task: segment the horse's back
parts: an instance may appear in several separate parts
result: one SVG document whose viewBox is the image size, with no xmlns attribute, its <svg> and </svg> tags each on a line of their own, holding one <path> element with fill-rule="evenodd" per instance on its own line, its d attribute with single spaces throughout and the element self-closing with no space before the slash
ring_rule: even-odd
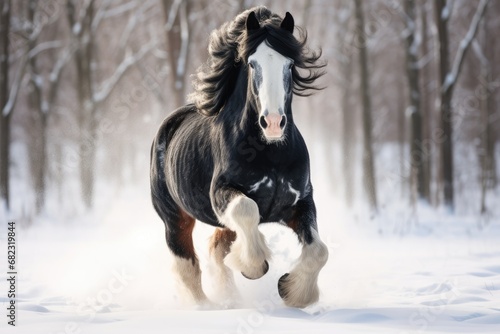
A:
<svg viewBox="0 0 500 334">
<path fill-rule="evenodd" d="M 157 149 L 165 147 L 171 140 L 173 136 L 179 127 L 188 116 L 196 112 L 196 108 L 192 105 L 187 105 L 174 110 L 169 116 L 165 118 L 160 127 L 158 131 L 153 144 Z"/>
</svg>

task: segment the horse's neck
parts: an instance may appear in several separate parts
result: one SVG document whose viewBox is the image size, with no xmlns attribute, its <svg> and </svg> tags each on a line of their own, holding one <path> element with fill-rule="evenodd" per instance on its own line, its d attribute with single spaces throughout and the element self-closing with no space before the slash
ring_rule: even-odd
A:
<svg viewBox="0 0 500 334">
<path fill-rule="evenodd" d="M 248 86 L 248 79 L 246 70 L 241 69 L 236 82 L 236 85 L 232 93 L 222 111 L 223 115 L 221 115 L 226 127 L 237 128 L 238 132 L 253 132 L 257 123 L 257 112 L 254 108 L 255 103 L 248 101 L 248 96 L 247 92 Z"/>
</svg>

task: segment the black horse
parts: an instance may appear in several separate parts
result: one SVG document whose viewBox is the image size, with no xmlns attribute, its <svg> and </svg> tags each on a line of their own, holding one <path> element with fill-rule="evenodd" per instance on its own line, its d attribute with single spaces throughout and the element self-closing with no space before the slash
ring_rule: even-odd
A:
<svg viewBox="0 0 500 334">
<path fill-rule="evenodd" d="M 216 265 L 218 277 L 225 293 L 234 288 L 233 268 L 251 280 L 259 278 L 268 271 L 270 251 L 258 227 L 259 223 L 276 222 L 289 226 L 297 235 L 303 247 L 298 263 L 290 273 L 282 276 L 278 283 L 279 294 L 288 306 L 303 307 L 319 300 L 317 278 L 328 257 L 327 248 L 318 235 L 308 153 L 305 143 L 294 122 L 291 107 L 293 95 L 306 95 L 309 89 L 317 89 L 312 83 L 323 74 L 324 63 L 318 63 L 321 54 L 305 49 L 306 35 L 300 29 L 300 39 L 294 38 L 294 19 L 288 12 L 284 20 L 264 7 L 256 7 L 241 14 L 211 34 L 209 49 L 210 61 L 199 70 L 192 99 L 193 103 L 178 109 L 165 119 L 154 140 L 151 152 L 151 189 L 153 206 L 165 224 L 167 244 L 174 256 L 174 269 L 195 300 L 202 303 L 208 300 L 201 286 L 201 273 L 191 237 L 196 219 L 217 228 L 210 242 L 210 253 Z"/>
</svg>

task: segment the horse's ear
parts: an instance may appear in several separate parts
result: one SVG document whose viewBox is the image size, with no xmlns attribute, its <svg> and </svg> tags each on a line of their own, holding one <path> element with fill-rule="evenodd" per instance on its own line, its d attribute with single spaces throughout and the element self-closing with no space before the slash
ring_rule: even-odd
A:
<svg viewBox="0 0 500 334">
<path fill-rule="evenodd" d="M 281 23 L 280 27 L 293 34 L 294 26 L 294 19 L 290 13 L 288 12 L 287 11 L 285 17 Z"/>
<path fill-rule="evenodd" d="M 260 28 L 260 25 L 255 13 L 253 11 L 249 13 L 249 14 L 246 21 L 246 27 L 247 31 L 249 31 L 256 30 Z"/>
</svg>

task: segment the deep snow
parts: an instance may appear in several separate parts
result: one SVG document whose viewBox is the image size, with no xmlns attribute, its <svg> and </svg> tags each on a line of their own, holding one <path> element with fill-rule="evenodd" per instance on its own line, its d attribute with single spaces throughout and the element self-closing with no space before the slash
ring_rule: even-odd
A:
<svg viewBox="0 0 500 334">
<path fill-rule="evenodd" d="M 278 297 L 276 283 L 279 277 L 291 267 L 300 250 L 293 234 L 284 227 L 273 225 L 261 226 L 273 253 L 270 271 L 261 279 L 250 282 L 237 273 L 236 279 L 241 295 L 241 301 L 231 309 L 218 305 L 204 310 L 183 301 L 171 277 L 169 252 L 164 244 L 162 224 L 152 209 L 145 187 L 128 189 L 112 199 L 103 199 L 101 210 L 63 222 L 42 216 L 30 229 L 18 228 L 18 308 L 16 333 L 136 333 L 142 331 L 150 333 L 332 333 L 449 333 L 466 332 L 499 333 L 500 326 L 500 225 L 494 221 L 480 230 L 473 218 L 420 213 L 419 224 L 408 234 L 381 233 L 378 228 L 366 228 L 370 224 L 381 224 L 375 221 L 365 221 L 325 194 L 317 193 L 320 234 L 330 249 L 330 259 L 320 276 L 321 302 L 303 310 L 286 308 Z M 204 273 L 203 282 L 208 295 L 214 299 L 207 248 L 211 227 L 198 224 L 195 230 L 195 242 Z M 6 256 L 1 256 L 1 307 L 6 315 Z M 13 333 L 4 314 L 1 324 L 2 333 Z M 5 249 L 5 228 L 2 224 L 1 249 Z"/>
</svg>

